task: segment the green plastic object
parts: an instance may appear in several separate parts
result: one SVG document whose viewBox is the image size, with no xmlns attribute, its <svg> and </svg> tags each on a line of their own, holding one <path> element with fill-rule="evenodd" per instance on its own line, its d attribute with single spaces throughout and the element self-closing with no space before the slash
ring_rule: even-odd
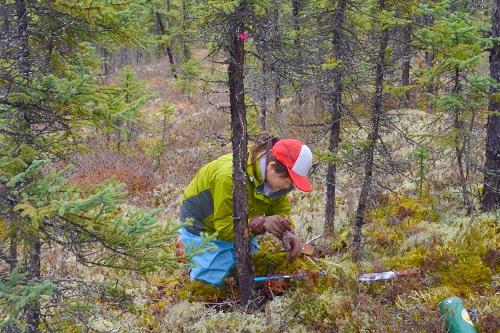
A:
<svg viewBox="0 0 500 333">
<path fill-rule="evenodd" d="M 453 296 L 447 298 L 439 303 L 439 310 L 441 315 L 446 315 L 445 320 L 446 324 L 448 328 L 448 332 L 453 333 L 477 333 L 477 332 L 471 320 L 467 311 L 464 306 L 463 301 L 459 297 Z"/>
</svg>

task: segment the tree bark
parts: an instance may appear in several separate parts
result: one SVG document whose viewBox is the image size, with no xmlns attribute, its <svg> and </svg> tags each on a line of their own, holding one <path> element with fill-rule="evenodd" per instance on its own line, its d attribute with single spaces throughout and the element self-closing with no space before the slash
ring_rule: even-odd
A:
<svg viewBox="0 0 500 333">
<path fill-rule="evenodd" d="M 19 52 L 18 53 L 18 68 L 22 77 L 26 85 L 30 86 L 30 68 L 31 68 L 29 60 L 30 55 L 28 39 L 28 17 L 24 0 L 16 0 L 16 4 L 18 43 Z M 32 122 L 32 115 L 29 107 L 23 107 L 22 116 L 24 120 L 26 129 L 30 130 Z M 30 133 L 26 139 L 31 143 L 32 139 Z"/>
<path fill-rule="evenodd" d="M 403 40 L 403 57 L 401 79 L 401 86 L 409 86 L 410 84 L 411 55 L 411 34 L 412 28 L 410 23 L 402 28 Z M 403 102 L 403 107 L 409 107 L 409 101 L 410 97 L 409 92 L 406 92 Z"/>
<path fill-rule="evenodd" d="M 183 19 L 182 26 L 182 47 L 184 59 L 184 62 L 187 62 L 191 57 L 191 52 L 188 44 L 187 37 L 187 31 L 186 33 L 187 28 L 188 12 L 188 5 L 187 0 L 182 0 L 182 21 Z"/>
<path fill-rule="evenodd" d="M 428 52 L 430 51 L 426 51 L 424 56 L 426 68 L 426 70 L 432 68 L 435 56 L 435 52 L 434 51 Z M 425 16 L 424 18 L 426 26 L 431 27 L 434 23 L 434 18 L 431 16 Z M 434 86 L 433 82 L 429 82 L 427 85 L 426 90 L 427 94 L 430 95 L 434 94 Z M 429 98 L 427 105 L 428 109 L 432 108 L 432 103 L 430 99 Z"/>
<path fill-rule="evenodd" d="M 16 0 L 17 28 L 19 41 L 18 68 L 26 86 L 30 86 L 31 75 L 30 50 L 29 46 L 28 15 L 25 2 L 24 0 Z M 38 280 L 40 276 L 41 250 L 41 242 L 38 235 L 33 235 L 30 245 L 27 250 L 27 257 L 26 267 L 29 274 L 30 281 Z M 40 301 L 37 299 L 24 306 L 24 310 L 26 314 L 27 322 L 27 333 L 39 333 L 40 317 Z M 26 130 L 32 133 L 31 129 L 33 120 L 29 106 L 23 108 L 25 124 L 23 124 Z M 10 249 L 10 253 L 11 257 L 17 257 L 17 242 L 15 237 L 11 240 Z M 29 138 L 30 142 L 33 139 Z"/>
<path fill-rule="evenodd" d="M 106 78 L 108 78 L 111 72 L 111 63 L 112 59 L 111 58 L 112 54 L 105 48 L 103 46 L 102 51 L 102 62 L 101 67 L 102 75 Z"/>
<path fill-rule="evenodd" d="M 500 209 L 500 102 L 499 98 L 500 88 L 491 88 L 489 106 L 489 113 L 487 122 L 487 126 L 484 171 L 484 181 L 482 203 L 482 209 L 486 211 L 492 211 Z M 493 0 L 492 27 L 491 37 L 497 38 L 490 52 L 490 77 L 498 83 L 500 82 L 500 43 L 497 41 L 500 36 L 500 0 Z"/>
<path fill-rule="evenodd" d="M 25 4 L 24 0 L 16 0 L 16 8 L 18 23 L 18 27 L 19 49 L 19 68 L 22 75 L 25 80 L 29 81 L 29 73 L 30 69 L 29 58 L 28 30 L 28 18 Z"/>
<path fill-rule="evenodd" d="M 242 306 L 246 307 L 250 298 L 253 286 L 253 268 L 250 256 L 250 247 L 247 223 L 248 217 L 247 215 L 246 168 L 248 158 L 247 147 L 247 131 L 246 114 L 244 98 L 244 41 L 239 38 L 239 35 L 244 32 L 244 24 L 240 21 L 235 32 L 230 38 L 229 61 L 228 73 L 229 81 L 233 155 L 233 206 L 234 234 L 237 268 L 239 295 Z M 244 4 L 239 6 L 238 12 L 243 13 L 245 8 Z"/>
<path fill-rule="evenodd" d="M 0 1 L 0 7 L 1 15 L 3 19 L 3 23 L 2 28 L 4 32 L 4 37 L 9 38 L 10 38 L 10 16 L 8 7 L 5 0 Z"/>
<path fill-rule="evenodd" d="M 292 7 L 293 25 L 296 35 L 294 41 L 294 42 L 297 47 L 300 46 L 300 40 L 299 36 L 300 26 L 299 14 L 300 10 L 300 4 L 301 0 L 292 0 Z"/>
<path fill-rule="evenodd" d="M 261 128 L 262 132 L 265 132 L 267 127 L 268 101 L 268 92 L 270 89 L 270 83 L 269 76 L 270 74 L 268 68 L 267 60 L 263 58 L 262 71 L 262 93 L 261 106 L 261 110 L 259 118 L 259 124 Z"/>
<path fill-rule="evenodd" d="M 10 272 L 12 272 L 15 268 L 18 262 L 18 254 L 17 250 L 18 242 L 17 237 L 18 231 L 14 230 L 9 243 L 9 264 Z"/>
<path fill-rule="evenodd" d="M 285 132 L 285 124 L 284 113 L 281 105 L 282 91 L 281 87 L 280 80 L 281 79 L 277 78 L 274 85 L 274 110 L 280 133 L 280 136 L 284 136 Z"/>
<path fill-rule="evenodd" d="M 173 54 L 171 48 L 167 44 L 166 49 L 167 53 L 171 67 L 171 70 L 173 75 L 176 80 L 177 76 L 175 64 Z M 160 13 L 156 12 L 155 12 L 155 17 L 159 28 L 162 35 L 166 35 L 166 31 Z"/>
<path fill-rule="evenodd" d="M 334 87 L 332 93 L 332 115 L 330 129 L 329 151 L 335 156 L 338 151 L 338 147 L 340 139 L 340 125 L 342 114 L 342 93 L 343 89 L 342 82 L 342 74 L 343 68 L 337 66 L 333 73 Z M 326 237 L 334 236 L 335 201 L 336 195 L 336 179 L 337 167 L 336 163 L 329 163 L 326 179 L 327 183 L 326 196 L 325 222 L 324 231 Z M 339 0 L 334 17 L 333 28 L 333 57 L 340 60 L 344 59 L 342 44 L 343 40 L 343 35 L 342 31 L 346 7 L 346 0 Z"/>
<path fill-rule="evenodd" d="M 467 179 L 465 171 L 464 162 L 464 158 L 466 143 L 466 138 L 463 133 L 465 129 L 464 123 L 461 119 L 461 114 L 460 110 L 454 110 L 454 120 L 453 125 L 456 132 L 461 134 L 455 136 L 454 145 L 458 168 L 460 185 L 461 187 L 464 204 L 467 208 L 468 215 L 472 209 L 472 204 L 469 195 L 467 187 Z M 453 93 L 456 95 L 460 94 L 462 90 L 460 82 L 460 70 L 456 66 L 455 71 Z"/>
<path fill-rule="evenodd" d="M 29 255 L 28 270 L 31 282 L 40 278 L 41 257 L 41 242 L 37 235 L 33 237 L 35 237 L 29 250 L 30 251 Z M 26 309 L 27 325 L 28 325 L 27 330 L 28 333 L 39 333 L 42 331 L 39 329 L 40 321 L 40 313 L 41 315 L 40 303 L 37 299 L 28 304 L 25 308 Z"/>
<path fill-rule="evenodd" d="M 367 205 L 368 198 L 371 188 L 373 172 L 373 168 L 374 154 L 377 140 L 379 135 L 380 121 L 382 115 L 383 93 L 383 89 L 385 69 L 385 54 L 388 42 L 388 38 L 389 34 L 386 28 L 382 33 L 379 46 L 378 56 L 376 62 L 375 92 L 373 102 L 373 106 L 371 119 L 372 127 L 371 131 L 368 137 L 369 143 L 365 151 L 365 163 L 364 178 L 359 198 L 356 214 L 351 247 L 354 260 L 361 260 L 362 252 L 362 227 L 364 223 L 364 216 Z M 379 0 L 379 9 L 383 10 L 385 6 L 384 0 Z"/>
<path fill-rule="evenodd" d="M 273 75 L 274 79 L 273 90 L 274 107 L 273 111 L 274 113 L 274 118 L 279 130 L 279 136 L 284 137 L 286 128 L 283 109 L 281 104 L 282 94 L 281 79 L 279 75 Z M 271 35 L 274 42 L 278 46 L 277 52 L 282 52 L 281 46 L 282 42 L 280 33 L 278 23 L 280 19 L 280 14 L 278 6 L 273 6 L 271 10 L 270 14 L 272 18 L 276 23 L 272 25 Z M 271 73 L 271 71 L 275 72 L 275 68 L 269 68 Z"/>
<path fill-rule="evenodd" d="M 167 117 L 168 116 L 164 115 L 162 121 L 162 142 L 164 148 L 166 146 L 167 136 Z"/>
</svg>

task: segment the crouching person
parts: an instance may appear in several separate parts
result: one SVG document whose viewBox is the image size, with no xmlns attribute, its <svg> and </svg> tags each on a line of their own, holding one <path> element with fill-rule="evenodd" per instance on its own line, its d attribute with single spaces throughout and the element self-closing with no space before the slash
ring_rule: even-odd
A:
<svg viewBox="0 0 500 333">
<path fill-rule="evenodd" d="M 232 192 L 233 185 L 232 170 L 232 154 L 227 154 L 203 166 L 185 189 L 180 212 L 180 220 L 192 222 L 179 230 L 179 242 L 187 255 L 196 252 L 191 258 L 191 266 L 189 273 L 192 280 L 198 280 L 220 287 L 235 265 L 236 261 L 234 245 L 234 230 Z M 313 190 L 307 175 L 312 163 L 312 153 L 304 143 L 295 139 L 286 139 L 268 138 L 254 147 L 250 154 L 250 162 L 247 169 L 247 196 L 251 253 L 258 251 L 256 236 L 266 233 L 270 233 L 282 240 L 291 262 L 301 254 L 301 242 L 295 234 L 289 219 L 291 206 L 288 193 L 296 188 L 306 193 Z M 201 237 L 203 233 L 214 236 L 213 240 L 207 242 Z"/>
</svg>

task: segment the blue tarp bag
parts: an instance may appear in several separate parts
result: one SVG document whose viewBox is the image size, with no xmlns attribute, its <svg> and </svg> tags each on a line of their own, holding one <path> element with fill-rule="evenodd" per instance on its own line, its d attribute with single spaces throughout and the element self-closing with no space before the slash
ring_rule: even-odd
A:
<svg viewBox="0 0 500 333">
<path fill-rule="evenodd" d="M 206 283 L 220 287 L 222 286 L 222 282 L 226 276 L 230 273 L 236 263 L 236 259 L 234 247 L 234 243 L 218 240 L 207 241 L 198 235 L 191 233 L 184 228 L 179 228 L 180 239 L 184 246 L 185 255 L 190 255 L 196 251 L 201 252 L 191 257 L 191 267 L 189 273 L 191 280 L 200 280 Z M 251 253 L 258 252 L 257 238 L 250 239 L 251 247 Z"/>
</svg>

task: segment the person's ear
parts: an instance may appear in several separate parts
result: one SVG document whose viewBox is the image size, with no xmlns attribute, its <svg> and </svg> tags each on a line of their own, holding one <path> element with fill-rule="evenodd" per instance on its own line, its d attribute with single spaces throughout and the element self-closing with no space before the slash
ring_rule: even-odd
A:
<svg viewBox="0 0 500 333">
<path fill-rule="evenodd" d="M 274 161 L 272 161 L 268 163 L 266 167 L 266 172 L 271 169 L 274 171 L 276 168 L 276 162 Z"/>
</svg>

